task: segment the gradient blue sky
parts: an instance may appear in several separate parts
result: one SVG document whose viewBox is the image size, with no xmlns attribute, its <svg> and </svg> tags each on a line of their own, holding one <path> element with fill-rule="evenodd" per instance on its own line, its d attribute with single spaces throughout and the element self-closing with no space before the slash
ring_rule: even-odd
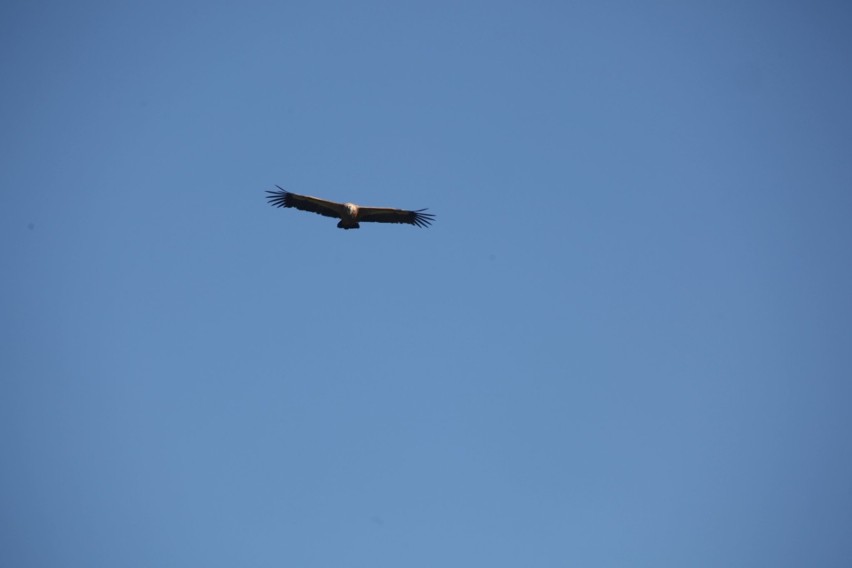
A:
<svg viewBox="0 0 852 568">
<path fill-rule="evenodd" d="M 846 2 L 35 2 L 8 1 L 0 5 L 0 156 L 0 375 L 0 565 L 20 567 L 411 567 L 461 566 L 848 567 L 852 564 L 852 12 Z M 429 209 L 438 215 L 432 229 L 377 224 L 342 232 L 326 217 L 269 207 L 263 196 L 273 185 L 334 200 Z"/>
</svg>

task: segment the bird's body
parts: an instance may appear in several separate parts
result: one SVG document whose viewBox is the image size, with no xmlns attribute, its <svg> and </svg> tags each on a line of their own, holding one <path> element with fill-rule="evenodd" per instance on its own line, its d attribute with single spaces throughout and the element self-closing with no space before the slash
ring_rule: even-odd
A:
<svg viewBox="0 0 852 568">
<path fill-rule="evenodd" d="M 359 208 L 357 205 L 350 203 L 343 203 L 343 215 L 341 220 L 338 224 L 338 228 L 349 229 L 356 229 L 361 227 L 358 222 Z"/>
<path fill-rule="evenodd" d="M 417 210 L 405 210 L 388 208 L 366 207 L 359 206 L 352 203 L 340 203 L 329 201 L 314 197 L 295 194 L 276 186 L 280 191 L 267 191 L 270 204 L 279 207 L 294 208 L 340 219 L 336 227 L 344 229 L 358 229 L 361 222 L 401 223 L 414 225 L 420 227 L 427 227 L 434 221 L 434 214 L 424 213 L 425 209 Z"/>
</svg>

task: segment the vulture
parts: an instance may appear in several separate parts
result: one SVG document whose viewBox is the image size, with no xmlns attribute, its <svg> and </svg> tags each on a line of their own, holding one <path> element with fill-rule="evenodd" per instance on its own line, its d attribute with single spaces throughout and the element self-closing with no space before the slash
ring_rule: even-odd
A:
<svg viewBox="0 0 852 568">
<path fill-rule="evenodd" d="M 427 209 L 407 210 L 378 207 L 369 207 L 359 206 L 352 203 L 338 203 L 309 196 L 299 195 L 285 190 L 277 185 L 279 191 L 267 191 L 269 203 L 273 206 L 291 208 L 316 213 L 321 215 L 340 219 L 337 227 L 343 229 L 359 229 L 360 222 L 403 223 L 423 227 L 427 227 L 433 222 L 435 215 L 423 212 Z"/>
</svg>

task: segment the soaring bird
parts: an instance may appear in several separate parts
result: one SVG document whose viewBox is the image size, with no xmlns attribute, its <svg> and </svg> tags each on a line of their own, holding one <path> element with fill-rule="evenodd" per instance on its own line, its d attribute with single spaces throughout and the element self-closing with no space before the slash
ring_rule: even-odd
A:
<svg viewBox="0 0 852 568">
<path fill-rule="evenodd" d="M 427 209 L 413 210 L 405 210 L 389 208 L 359 206 L 352 203 L 338 203 L 309 196 L 299 195 L 285 190 L 277 185 L 279 191 L 267 191 L 270 204 L 279 207 L 294 208 L 319 214 L 325 216 L 341 219 L 337 227 L 343 229 L 358 229 L 361 222 L 398 223 L 410 224 L 420 227 L 427 227 L 433 222 L 435 215 L 423 212 Z"/>
</svg>

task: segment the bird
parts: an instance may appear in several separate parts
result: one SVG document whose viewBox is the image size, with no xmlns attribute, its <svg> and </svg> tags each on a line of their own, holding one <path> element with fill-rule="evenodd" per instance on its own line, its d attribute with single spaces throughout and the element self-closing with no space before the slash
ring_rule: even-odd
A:
<svg viewBox="0 0 852 568">
<path fill-rule="evenodd" d="M 423 228 L 429 226 L 434 221 L 435 215 L 430 213 L 425 213 L 426 209 L 412 210 L 407 210 L 379 207 L 365 207 L 350 203 L 339 203 L 310 196 L 301 195 L 290 192 L 277 185 L 278 191 L 267 191 L 267 198 L 270 204 L 277 207 L 293 208 L 340 219 L 336 227 L 347 230 L 360 228 L 360 222 L 370 222 L 408 224 Z"/>
</svg>

